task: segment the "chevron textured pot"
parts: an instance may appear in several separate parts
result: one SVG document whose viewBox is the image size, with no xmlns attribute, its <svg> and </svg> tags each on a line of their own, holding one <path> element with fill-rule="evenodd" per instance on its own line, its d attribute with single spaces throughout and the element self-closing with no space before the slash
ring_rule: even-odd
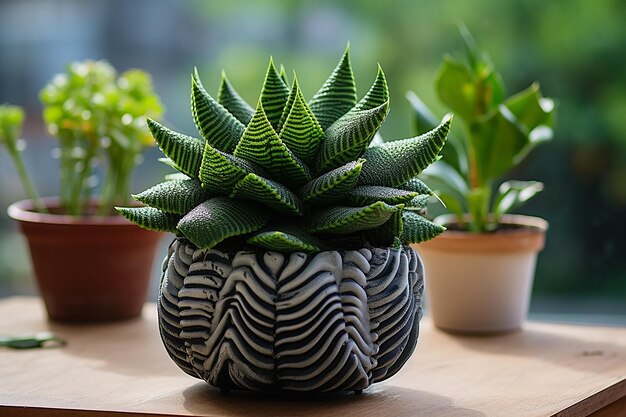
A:
<svg viewBox="0 0 626 417">
<path fill-rule="evenodd" d="M 343 251 L 326 251 L 311 255 L 301 253 L 285 254 L 269 251 L 242 251 L 235 253 L 198 249 L 185 238 L 177 238 L 171 245 L 164 263 L 158 307 L 161 338 L 172 360 L 185 372 L 224 390 L 236 389 L 266 391 L 280 390 L 299 391 L 360 391 L 373 383 L 387 379 L 400 369 L 415 349 L 422 314 L 423 270 L 421 261 L 415 251 L 405 245 L 402 249 L 380 248 Z"/>
</svg>

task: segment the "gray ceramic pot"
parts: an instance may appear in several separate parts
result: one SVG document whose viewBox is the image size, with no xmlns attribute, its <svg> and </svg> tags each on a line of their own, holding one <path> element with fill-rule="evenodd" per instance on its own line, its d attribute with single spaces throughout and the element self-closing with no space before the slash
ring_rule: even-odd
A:
<svg viewBox="0 0 626 417">
<path fill-rule="evenodd" d="M 262 391 L 286 390 L 293 391 L 360 391 L 373 383 L 385 380 L 396 373 L 409 358 L 416 346 L 422 312 L 423 274 L 422 263 L 415 251 L 405 245 L 402 249 L 380 248 L 345 251 L 327 251 L 312 255 L 302 253 L 284 254 L 268 251 L 225 253 L 215 250 L 199 250 L 184 238 L 177 238 L 170 246 L 164 265 L 158 308 L 162 340 L 173 361 L 185 372 L 223 390 L 238 389 Z"/>
</svg>

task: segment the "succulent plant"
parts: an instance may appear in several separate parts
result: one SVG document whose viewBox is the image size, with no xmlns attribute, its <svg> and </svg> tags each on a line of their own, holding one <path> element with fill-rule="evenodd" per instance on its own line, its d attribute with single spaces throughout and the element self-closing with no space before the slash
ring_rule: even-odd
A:
<svg viewBox="0 0 626 417">
<path fill-rule="evenodd" d="M 373 145 L 373 139 L 389 110 L 389 94 L 386 80 L 380 65 L 374 83 L 362 99 L 358 102 L 348 47 L 334 70 L 310 102 L 305 100 L 295 74 L 290 88 L 284 71 L 278 72 L 271 58 L 258 103 L 254 109 L 243 100 L 223 74 L 216 100 L 206 92 L 196 70 L 192 76 L 192 113 L 202 138 L 191 137 L 173 131 L 149 118 L 148 127 L 166 157 L 162 160 L 180 172 L 169 176 L 166 181 L 133 196 L 146 206 L 117 209 L 127 218 L 145 228 L 173 232 L 186 238 L 199 248 L 211 248 L 218 244 L 239 247 L 245 243 L 283 252 L 301 251 L 310 253 L 337 248 L 394 246 L 427 240 L 442 232 L 443 228 L 422 217 L 431 190 L 415 177 L 437 158 L 445 143 L 450 123 L 449 118 L 432 130 L 420 136 Z"/>
<path fill-rule="evenodd" d="M 460 227 L 471 232 L 493 232 L 498 228 L 502 215 L 520 206 L 543 189 L 543 184 L 537 181 L 520 181 L 510 180 L 501 184 L 494 196 L 494 190 L 498 180 L 521 163 L 534 147 L 552 139 L 556 107 L 554 100 L 543 96 L 538 84 L 534 83 L 526 89 L 507 97 L 502 79 L 487 54 L 479 49 L 466 26 L 460 26 L 460 32 L 465 45 L 466 59 L 458 59 L 451 56 L 445 57 L 437 74 L 435 85 L 439 100 L 460 118 L 464 127 L 463 131 L 449 136 L 449 144 L 442 153 L 443 158 L 423 173 L 422 178 L 432 184 L 449 211 L 455 214 Z M 415 111 L 416 131 L 420 133 L 430 129 L 437 124 L 437 118 L 415 93 L 409 92 L 407 96 Z"/>
</svg>

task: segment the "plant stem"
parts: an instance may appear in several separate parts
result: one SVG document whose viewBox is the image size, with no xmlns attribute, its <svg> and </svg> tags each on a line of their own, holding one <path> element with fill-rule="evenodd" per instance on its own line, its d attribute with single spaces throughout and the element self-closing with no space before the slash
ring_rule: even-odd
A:
<svg viewBox="0 0 626 417">
<path fill-rule="evenodd" d="M 49 213 L 44 204 L 34 184 L 31 180 L 29 176 L 19 151 L 16 148 L 12 147 L 8 150 L 24 189 L 28 197 L 31 201 L 36 211 L 40 213 Z"/>
</svg>

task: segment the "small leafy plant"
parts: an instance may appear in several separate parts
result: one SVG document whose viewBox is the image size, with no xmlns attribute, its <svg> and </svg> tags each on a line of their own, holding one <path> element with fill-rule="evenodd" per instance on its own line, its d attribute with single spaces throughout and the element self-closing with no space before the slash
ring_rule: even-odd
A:
<svg viewBox="0 0 626 417">
<path fill-rule="evenodd" d="M 201 138 L 190 137 L 171 130 L 149 118 L 148 125 L 158 145 L 167 157 L 163 161 L 180 171 L 163 182 L 135 196 L 145 207 L 117 209 L 126 217 L 145 228 L 173 232 L 186 238 L 199 248 L 211 248 L 218 244 L 239 248 L 249 244 L 284 252 L 302 251 L 310 253 L 333 248 L 399 245 L 427 240 L 441 233 L 445 229 L 421 217 L 432 191 L 415 177 L 437 158 L 445 142 L 450 123 L 448 119 L 421 136 L 370 146 L 389 109 L 389 94 L 386 79 L 380 66 L 374 84 L 359 102 L 347 48 L 339 63 L 318 92 L 307 103 L 294 73 L 290 88 L 284 70 L 278 72 L 271 59 L 256 108 L 252 108 L 238 94 L 224 75 L 216 99 L 207 93 L 196 70 L 192 76 L 192 112 Z"/>
<path fill-rule="evenodd" d="M 493 191 L 496 180 L 520 163 L 534 147 L 552 139 L 555 104 L 553 100 L 542 96 L 539 86 L 535 83 L 528 88 L 510 97 L 505 96 L 503 81 L 486 54 L 479 50 L 469 32 L 464 26 L 459 29 L 466 46 L 466 57 L 465 61 L 446 56 L 437 74 L 435 84 L 439 99 L 463 121 L 463 136 L 449 135 L 450 145 L 443 150 L 443 159 L 434 164 L 422 176 L 432 184 L 449 210 L 458 216 L 458 224 L 474 232 L 484 232 L 496 230 L 502 215 L 519 206 L 542 190 L 543 185 L 536 181 L 506 181 L 499 186 L 497 193 L 493 198 Z M 407 96 L 415 111 L 417 131 L 421 133 L 433 127 L 437 123 L 433 114 L 414 92 L 409 92 Z M 470 213 L 470 221 L 465 224 L 464 213 Z"/>
<path fill-rule="evenodd" d="M 16 170 L 28 197 L 32 202 L 35 209 L 39 212 L 43 213 L 47 211 L 29 175 L 21 156 L 21 152 L 24 147 L 23 142 L 20 138 L 24 120 L 24 112 L 22 107 L 6 104 L 0 105 L 0 146 L 4 145 L 15 166 Z"/>
<path fill-rule="evenodd" d="M 128 204 L 131 175 L 144 149 L 154 143 L 145 123 L 144 115 L 159 117 L 162 112 L 162 105 L 153 90 L 149 74 L 140 70 L 129 70 L 118 76 L 116 70 L 106 61 L 71 62 L 66 73 L 56 75 L 39 95 L 44 107 L 44 120 L 51 135 L 58 137 L 60 144 L 60 200 L 62 209 L 67 215 L 87 215 L 93 190 L 95 167 L 99 164 L 106 166 L 104 180 L 99 197 L 97 215 L 107 215 L 113 213 L 113 205 Z"/>
</svg>

